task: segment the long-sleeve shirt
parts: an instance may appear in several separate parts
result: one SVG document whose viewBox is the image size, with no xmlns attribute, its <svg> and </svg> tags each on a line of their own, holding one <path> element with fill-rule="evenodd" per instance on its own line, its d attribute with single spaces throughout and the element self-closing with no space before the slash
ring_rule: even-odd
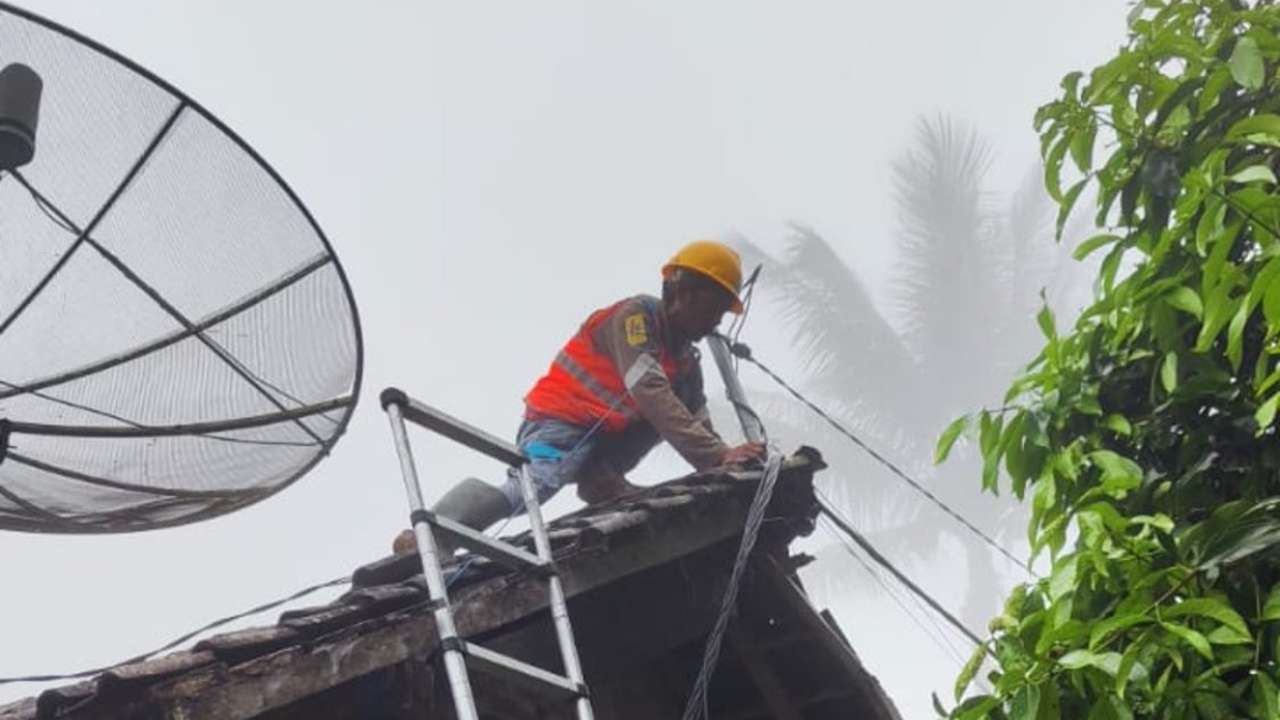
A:
<svg viewBox="0 0 1280 720">
<path fill-rule="evenodd" d="M 719 465 L 729 448 L 712 429 L 708 414 L 698 353 L 691 343 L 673 344 L 660 299 L 642 295 L 624 301 L 608 320 L 595 329 L 592 339 L 598 349 L 612 360 L 639 412 L 672 447 L 696 469 L 700 470 Z M 664 347 L 680 366 L 674 386 L 663 370 L 659 357 Z"/>
</svg>

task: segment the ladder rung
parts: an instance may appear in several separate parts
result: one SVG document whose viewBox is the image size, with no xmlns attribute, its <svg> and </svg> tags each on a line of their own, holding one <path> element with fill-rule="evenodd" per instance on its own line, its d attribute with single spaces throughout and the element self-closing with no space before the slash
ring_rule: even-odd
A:
<svg viewBox="0 0 1280 720">
<path fill-rule="evenodd" d="M 462 642 L 468 665 L 478 671 L 547 695 L 552 700 L 572 701 L 587 694 L 585 689 L 564 676 L 547 671 L 535 666 L 475 644 Z"/>
<path fill-rule="evenodd" d="M 447 538 L 457 545 L 514 569 L 531 569 L 543 575 L 553 572 L 551 563 L 523 549 L 501 540 L 493 538 L 481 532 L 443 516 L 427 512 L 427 521 Z"/>
</svg>

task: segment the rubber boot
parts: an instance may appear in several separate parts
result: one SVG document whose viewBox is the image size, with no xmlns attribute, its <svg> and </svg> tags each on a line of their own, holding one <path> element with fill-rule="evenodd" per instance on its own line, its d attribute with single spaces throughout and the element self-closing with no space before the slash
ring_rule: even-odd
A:
<svg viewBox="0 0 1280 720">
<path fill-rule="evenodd" d="M 512 510 L 506 495 L 496 488 L 475 478 L 467 478 L 450 489 L 431 509 L 434 513 L 480 531 L 511 514 Z M 398 554 L 417 553 L 417 544 L 412 530 L 405 530 L 393 541 L 393 550 Z M 437 547 L 446 564 L 457 550 L 456 545 L 437 535 Z"/>
</svg>

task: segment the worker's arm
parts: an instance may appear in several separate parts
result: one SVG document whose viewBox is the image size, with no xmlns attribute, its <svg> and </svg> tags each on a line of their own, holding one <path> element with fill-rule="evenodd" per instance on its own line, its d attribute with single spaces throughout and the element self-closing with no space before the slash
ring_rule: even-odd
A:
<svg viewBox="0 0 1280 720">
<path fill-rule="evenodd" d="M 730 449 L 712 430 L 704 406 L 697 416 L 677 397 L 658 360 L 660 339 L 653 319 L 641 303 L 636 302 L 625 305 L 597 330 L 595 340 L 599 348 L 610 357 L 624 378 L 624 382 L 640 413 L 670 445 L 696 469 L 701 470 L 723 464 Z"/>
</svg>

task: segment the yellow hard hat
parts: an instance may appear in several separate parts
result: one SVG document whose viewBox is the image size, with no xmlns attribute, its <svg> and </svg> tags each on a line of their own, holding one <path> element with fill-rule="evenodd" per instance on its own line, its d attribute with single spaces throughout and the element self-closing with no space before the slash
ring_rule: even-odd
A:
<svg viewBox="0 0 1280 720">
<path fill-rule="evenodd" d="M 734 314 L 742 314 L 743 307 L 739 297 L 741 290 L 743 274 L 741 260 L 736 251 L 722 243 L 709 240 L 699 240 L 688 243 L 678 251 L 662 269 L 663 279 L 668 278 L 675 269 L 680 268 L 698 273 L 710 279 L 728 291 L 733 297 L 733 304 L 730 309 Z"/>
</svg>

